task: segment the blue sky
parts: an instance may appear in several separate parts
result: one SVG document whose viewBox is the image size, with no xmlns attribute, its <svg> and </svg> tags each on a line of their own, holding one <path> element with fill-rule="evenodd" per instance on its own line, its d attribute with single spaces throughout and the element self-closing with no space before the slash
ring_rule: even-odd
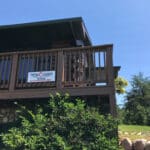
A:
<svg viewBox="0 0 150 150">
<path fill-rule="evenodd" d="M 150 61 L 150 12 L 149 5 L 150 7 L 150 0 L 128 0 L 124 1 L 120 0 L 112 0 L 114 1 L 106 0 L 57 0 L 0 0 L 0 25 L 3 25 L 21 23 L 30 22 L 63 18 L 77 17 L 79 16 L 83 17 L 85 23 L 92 41 L 93 45 L 98 45 L 110 43 L 114 43 L 114 54 L 113 52 L 114 60 L 114 65 L 118 65 L 122 67 L 119 75 L 125 78 L 130 81 L 133 74 L 138 74 L 139 72 L 143 72 L 145 76 L 150 76 L 150 69 L 149 65 Z M 119 103 L 121 103 L 123 99 L 119 98 Z"/>
</svg>

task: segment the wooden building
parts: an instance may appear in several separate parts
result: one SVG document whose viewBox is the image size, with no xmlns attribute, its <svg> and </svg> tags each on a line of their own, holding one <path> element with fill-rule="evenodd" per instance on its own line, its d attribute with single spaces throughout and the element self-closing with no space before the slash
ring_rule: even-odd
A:
<svg viewBox="0 0 150 150">
<path fill-rule="evenodd" d="M 26 102 L 32 101 L 36 101 L 37 98 L 42 100 L 49 97 L 49 93 L 54 94 L 58 92 L 63 94 L 67 92 L 72 96 L 79 96 L 84 97 L 88 101 L 95 100 L 97 104 L 103 104 L 106 100 L 109 105 L 109 110 L 112 115 L 116 114 L 115 106 L 116 106 L 115 96 L 114 79 L 117 75 L 119 67 L 114 67 L 112 55 L 113 49 L 113 45 L 111 44 L 97 46 L 93 46 L 82 18 L 77 18 L 63 19 L 59 20 L 31 23 L 20 24 L 14 25 L 0 26 L 0 118 L 1 122 L 6 122 L 10 120 L 5 117 L 6 113 L 11 114 L 12 102 L 18 100 Z"/>
</svg>

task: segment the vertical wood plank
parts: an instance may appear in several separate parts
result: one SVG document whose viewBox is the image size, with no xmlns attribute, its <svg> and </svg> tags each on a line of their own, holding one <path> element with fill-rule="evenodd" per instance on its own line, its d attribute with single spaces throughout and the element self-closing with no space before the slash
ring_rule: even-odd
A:
<svg viewBox="0 0 150 150">
<path fill-rule="evenodd" d="M 64 82 L 66 83 L 68 81 L 67 78 L 67 72 L 68 64 L 67 57 L 68 59 L 66 52 L 64 52 Z"/>
<path fill-rule="evenodd" d="M 21 79 L 21 83 L 20 84 L 22 88 L 23 84 L 24 80 L 23 82 L 24 78 L 25 68 L 24 70 L 25 66 L 25 55 L 20 55 L 20 62 L 19 63 L 21 64 L 19 64 L 21 68 L 21 77 L 20 75 Z"/>
<path fill-rule="evenodd" d="M 18 54 L 16 53 L 14 53 L 12 59 L 12 67 L 11 71 L 10 80 L 9 91 L 14 91 L 15 89 L 16 78 L 17 72 L 17 68 L 18 58 Z"/>
<path fill-rule="evenodd" d="M 43 57 L 44 57 L 42 52 L 40 55 L 40 71 L 43 71 Z"/>
<path fill-rule="evenodd" d="M 57 73 L 56 84 L 57 89 L 61 89 L 62 87 L 62 78 L 63 74 L 62 76 L 63 70 L 63 62 L 64 64 L 63 59 L 63 52 L 62 50 L 58 51 L 57 60 L 57 71 L 56 75 Z"/>
<path fill-rule="evenodd" d="M 54 69 L 56 72 L 57 68 L 57 63 L 58 59 L 56 51 L 54 54 L 55 60 L 54 65 Z"/>
<path fill-rule="evenodd" d="M 7 69 L 8 61 L 8 56 L 5 56 L 5 60 L 4 58 L 5 63 L 3 73 L 3 86 L 5 89 L 6 79 L 6 75 L 7 71 L 6 73 Z"/>
<path fill-rule="evenodd" d="M 9 86 L 10 77 L 11 69 L 12 58 L 9 54 L 8 59 L 8 61 L 7 66 L 8 64 L 7 68 L 6 79 L 6 88 L 10 87 Z"/>
<path fill-rule="evenodd" d="M 91 59 L 92 55 L 90 50 L 88 50 L 88 58 L 89 56 L 88 61 L 88 81 L 91 81 L 91 67 L 92 63 L 91 65 Z"/>
<path fill-rule="evenodd" d="M 3 63 L 2 76 L 2 88 L 5 88 L 5 76 L 6 66 L 7 62 L 6 57 L 5 55 L 3 59 Z"/>
<path fill-rule="evenodd" d="M 64 78 L 65 74 L 64 76 L 65 69 L 64 71 L 65 67 L 64 69 L 65 65 L 64 54 L 62 52 L 63 57 L 62 55 L 63 59 L 62 57 L 62 82 L 64 82 L 64 81 L 65 76 Z M 56 58 L 58 57 L 55 57 L 55 65 L 56 63 Z M 56 68 L 55 69 L 56 71 Z M 62 85 L 63 85 L 63 84 L 62 83 Z"/>
<path fill-rule="evenodd" d="M 68 72 L 68 78 L 69 76 L 68 81 L 71 82 L 71 77 L 73 73 L 71 71 L 71 67 L 72 63 L 71 65 L 72 57 L 71 52 L 69 52 L 68 59 L 68 64 L 69 62 L 68 66 L 67 71 L 68 69 L 67 74 Z M 67 53 L 68 53 L 68 52 L 67 51 Z M 73 55 L 73 57 L 74 57 L 74 56 Z M 74 64 L 73 63 L 73 65 L 74 65 Z"/>
<path fill-rule="evenodd" d="M 48 55 L 49 54 L 45 53 L 45 70 L 48 70 Z"/>
<path fill-rule="evenodd" d="M 39 64 L 39 54 L 37 54 L 36 57 L 36 66 L 35 71 L 39 71 L 39 66 L 38 68 Z"/>
<path fill-rule="evenodd" d="M 93 56 L 93 76 L 92 80 L 95 81 L 96 79 L 96 69 L 95 71 L 96 67 L 96 60 L 95 56 L 97 52 L 96 50 L 92 50 Z"/>
<path fill-rule="evenodd" d="M 0 81 L 1 79 L 0 83 L 0 87 L 3 88 L 3 74 L 4 62 L 4 56 L 1 57 L 1 61 L 0 74 Z"/>
</svg>

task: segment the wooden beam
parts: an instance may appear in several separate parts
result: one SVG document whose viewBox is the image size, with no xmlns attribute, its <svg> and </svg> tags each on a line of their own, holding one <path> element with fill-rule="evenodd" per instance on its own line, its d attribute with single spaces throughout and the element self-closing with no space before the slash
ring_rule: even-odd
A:
<svg viewBox="0 0 150 150">
<path fill-rule="evenodd" d="M 82 88 L 84 87 L 69 88 L 55 89 L 46 88 L 36 89 L 23 89 L 25 90 L 20 89 L 12 91 L 5 91 L 1 92 L 0 90 L 0 100 L 17 99 L 22 99 L 39 98 L 44 98 L 49 97 L 49 94 L 56 94 L 56 92 L 58 92 L 62 94 L 68 93 L 72 96 L 80 96 L 97 95 L 109 95 L 114 92 L 112 87 L 105 86 L 101 86 L 99 87 L 88 87 Z"/>
</svg>

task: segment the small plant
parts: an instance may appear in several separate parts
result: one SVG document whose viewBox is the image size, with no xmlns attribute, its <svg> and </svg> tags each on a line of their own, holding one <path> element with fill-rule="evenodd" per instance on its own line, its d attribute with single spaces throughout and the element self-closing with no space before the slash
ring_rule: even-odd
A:
<svg viewBox="0 0 150 150">
<path fill-rule="evenodd" d="M 118 150 L 118 140 L 116 135 L 117 123 L 110 115 L 106 116 L 100 115 L 96 109 L 92 108 L 86 107 L 84 101 L 78 99 L 72 100 L 68 94 L 62 96 L 57 93 L 56 96 L 51 95 L 50 98 L 49 103 L 46 107 L 37 106 L 36 112 L 31 111 L 24 107 L 21 107 L 19 111 L 19 117 L 21 124 L 19 127 L 13 127 L 7 132 L 9 133 L 1 134 L 2 140 L 7 149 L 16 150 L 76 150 Z"/>
<path fill-rule="evenodd" d="M 128 85 L 128 81 L 126 80 L 122 77 L 117 77 L 115 80 L 115 85 L 116 91 L 118 94 L 122 94 L 126 93 L 125 87 L 129 86 Z"/>
</svg>

